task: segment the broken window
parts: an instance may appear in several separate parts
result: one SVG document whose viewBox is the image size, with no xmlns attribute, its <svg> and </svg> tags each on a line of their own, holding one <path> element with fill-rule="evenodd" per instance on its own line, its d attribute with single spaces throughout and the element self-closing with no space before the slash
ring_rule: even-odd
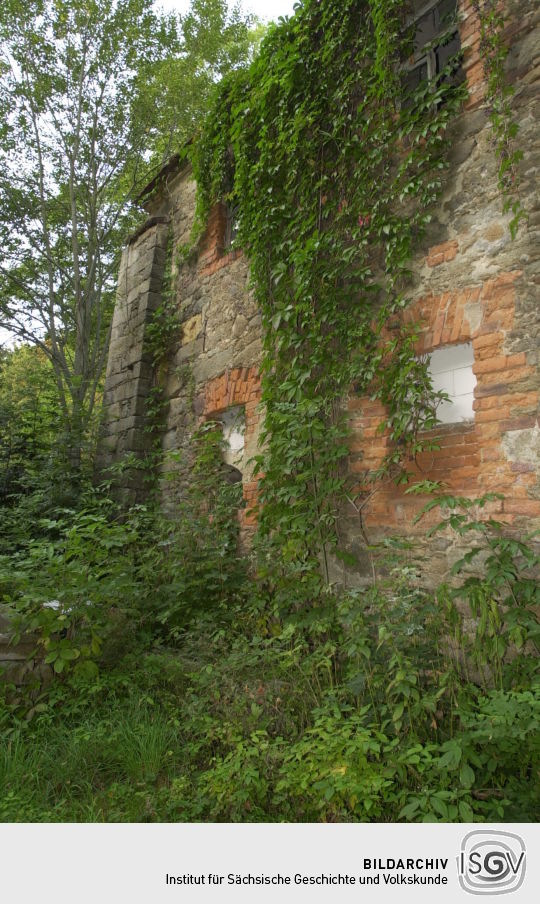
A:
<svg viewBox="0 0 540 904">
<path fill-rule="evenodd" d="M 421 6 L 417 3 L 417 11 L 413 21 L 414 26 L 413 55 L 403 74 L 403 86 L 407 92 L 412 94 L 422 82 L 434 80 L 434 84 L 449 80 L 457 83 L 460 64 L 458 55 L 461 47 L 457 19 L 457 0 L 439 0 L 439 2 Z M 449 71 L 445 69 L 451 63 Z"/>
<path fill-rule="evenodd" d="M 437 349 L 430 354 L 429 370 L 434 390 L 446 392 L 450 400 L 440 402 L 437 408 L 437 417 L 442 424 L 452 424 L 474 419 L 473 401 L 476 378 L 472 369 L 474 362 L 473 348 L 471 342 L 458 345 L 450 346 Z"/>
<path fill-rule="evenodd" d="M 225 249 L 228 249 L 232 246 L 236 239 L 238 234 L 239 218 L 239 206 L 236 204 L 227 203 L 226 208 L 226 220 L 224 244 Z"/>
<path fill-rule="evenodd" d="M 245 431 L 245 412 L 243 406 L 235 406 L 228 409 L 214 419 L 221 425 L 223 437 L 223 459 L 226 466 L 226 472 L 231 483 L 242 482 L 244 465 Z"/>
</svg>

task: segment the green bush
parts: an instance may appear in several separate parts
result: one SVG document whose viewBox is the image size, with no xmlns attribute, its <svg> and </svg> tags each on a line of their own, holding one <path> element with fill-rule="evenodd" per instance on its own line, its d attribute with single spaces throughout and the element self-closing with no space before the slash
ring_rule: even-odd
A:
<svg viewBox="0 0 540 904">
<path fill-rule="evenodd" d="M 0 560 L 0 593 L 11 605 L 20 630 L 32 629 L 56 676 L 47 687 L 3 685 L 1 706 L 0 818 L 10 821 L 526 821 L 536 818 L 540 797 L 534 779 L 540 765 L 537 725 L 540 714 L 537 673 L 533 540 L 508 539 L 493 523 L 480 530 L 468 503 L 446 501 L 450 529 L 477 539 L 475 548 L 458 562 L 453 584 L 430 591 L 421 588 L 413 549 L 389 540 L 377 552 L 376 581 L 359 591 L 325 592 L 308 608 L 290 580 L 271 585 L 266 564 L 263 577 L 248 584 L 233 544 L 236 500 L 215 497 L 222 514 L 212 517 L 212 506 L 180 510 L 174 522 L 139 506 L 121 517 L 103 502 L 40 524 L 39 535 Z M 470 562 L 483 561 L 482 575 L 470 572 Z"/>
</svg>

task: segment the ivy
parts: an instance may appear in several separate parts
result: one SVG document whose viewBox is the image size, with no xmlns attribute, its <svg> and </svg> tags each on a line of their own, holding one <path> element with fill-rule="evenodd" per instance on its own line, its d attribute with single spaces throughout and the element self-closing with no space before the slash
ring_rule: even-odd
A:
<svg viewBox="0 0 540 904">
<path fill-rule="evenodd" d="M 490 118 L 499 165 L 498 176 L 499 187 L 504 199 L 503 211 L 513 213 L 509 226 L 511 237 L 515 238 L 521 220 L 526 219 L 527 215 L 516 192 L 518 181 L 517 165 L 523 158 L 523 152 L 516 146 L 515 141 L 519 128 L 512 115 L 511 104 L 514 88 L 507 83 L 505 73 L 505 61 L 509 52 L 503 41 L 506 16 L 503 5 L 497 0 L 473 0 L 473 8 L 480 21 L 480 51 L 486 83 L 486 100 L 490 108 Z"/>
<path fill-rule="evenodd" d="M 409 300 L 411 258 L 429 222 L 429 209 L 440 194 L 448 144 L 447 132 L 462 103 L 466 88 L 452 82 L 455 60 L 437 78 L 406 94 L 397 64 L 411 55 L 410 30 L 405 27 L 406 4 L 392 0 L 306 0 L 294 17 L 271 29 L 248 73 L 229 76 L 217 89 L 213 110 L 194 149 L 193 164 L 198 186 L 198 221 L 200 229 L 212 205 L 225 196 L 237 205 L 240 213 L 238 241 L 249 256 L 252 279 L 264 323 L 263 400 L 266 414 L 263 449 L 256 464 L 262 476 L 259 537 L 274 563 L 282 563 L 286 584 L 293 580 L 299 605 L 312 599 L 320 584 L 320 562 L 324 579 L 329 580 L 328 553 L 337 545 L 337 511 L 349 491 L 345 469 L 348 430 L 342 403 L 351 389 L 380 398 L 388 410 L 388 427 L 394 450 L 377 476 L 407 480 L 407 460 L 425 447 L 422 432 L 434 426 L 437 395 L 432 389 L 425 363 L 416 358 L 414 335 L 398 316 Z"/>
<path fill-rule="evenodd" d="M 376 45 L 374 61 L 374 67 L 380 87 L 381 93 L 385 93 L 395 87 L 399 64 L 399 32 L 401 24 L 400 12 L 403 6 L 402 0 L 369 0 L 369 8 L 372 21 Z"/>
<path fill-rule="evenodd" d="M 159 305 L 154 312 L 146 333 L 146 350 L 151 356 L 154 368 L 159 369 L 167 360 L 175 345 L 180 325 L 179 317 L 175 299 L 173 265 L 173 236 L 172 229 L 170 226 L 165 253 L 165 265 L 163 274 Z"/>
<path fill-rule="evenodd" d="M 162 441 L 168 405 L 165 392 L 167 362 L 175 346 L 180 327 L 179 315 L 175 297 L 175 288 L 173 266 L 173 233 L 170 227 L 165 252 L 165 260 L 159 305 L 153 312 L 146 330 L 144 352 L 151 362 L 152 368 L 152 384 L 145 398 L 144 417 L 145 451 L 144 456 L 129 456 L 120 464 L 120 470 L 142 472 L 146 493 L 151 492 L 157 487 L 162 459 Z"/>
</svg>

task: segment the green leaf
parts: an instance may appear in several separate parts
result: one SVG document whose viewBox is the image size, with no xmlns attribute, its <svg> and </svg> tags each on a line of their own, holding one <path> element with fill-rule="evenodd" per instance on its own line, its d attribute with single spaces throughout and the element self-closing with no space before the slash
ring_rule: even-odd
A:
<svg viewBox="0 0 540 904">
<path fill-rule="evenodd" d="M 461 760 L 462 752 L 461 748 L 456 741 L 451 741 L 444 744 L 442 749 L 445 751 L 438 761 L 438 765 L 440 769 L 448 769 L 452 771 L 458 767 Z"/>
<path fill-rule="evenodd" d="M 446 803 L 435 795 L 430 798 L 430 805 L 432 806 L 436 813 L 443 817 L 444 819 L 448 819 L 448 809 Z"/>
<path fill-rule="evenodd" d="M 462 786 L 466 788 L 470 788 L 474 784 L 475 778 L 475 773 L 468 763 L 463 763 L 460 770 L 460 782 Z"/>
<path fill-rule="evenodd" d="M 459 801 L 459 814 L 462 822 L 474 822 L 474 813 L 470 805 L 465 801 Z"/>
</svg>

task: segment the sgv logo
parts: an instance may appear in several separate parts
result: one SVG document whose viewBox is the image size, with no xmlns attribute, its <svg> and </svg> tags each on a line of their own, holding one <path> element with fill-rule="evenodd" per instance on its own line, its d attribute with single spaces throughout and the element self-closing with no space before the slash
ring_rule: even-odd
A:
<svg viewBox="0 0 540 904">
<path fill-rule="evenodd" d="M 516 834 L 485 829 L 469 832 L 462 841 L 460 854 L 458 858 L 458 872 L 460 885 L 466 892 L 479 895 L 486 894 L 503 894 L 513 892 L 521 886 L 524 880 L 526 865 L 526 853 L 524 841 Z"/>
</svg>

